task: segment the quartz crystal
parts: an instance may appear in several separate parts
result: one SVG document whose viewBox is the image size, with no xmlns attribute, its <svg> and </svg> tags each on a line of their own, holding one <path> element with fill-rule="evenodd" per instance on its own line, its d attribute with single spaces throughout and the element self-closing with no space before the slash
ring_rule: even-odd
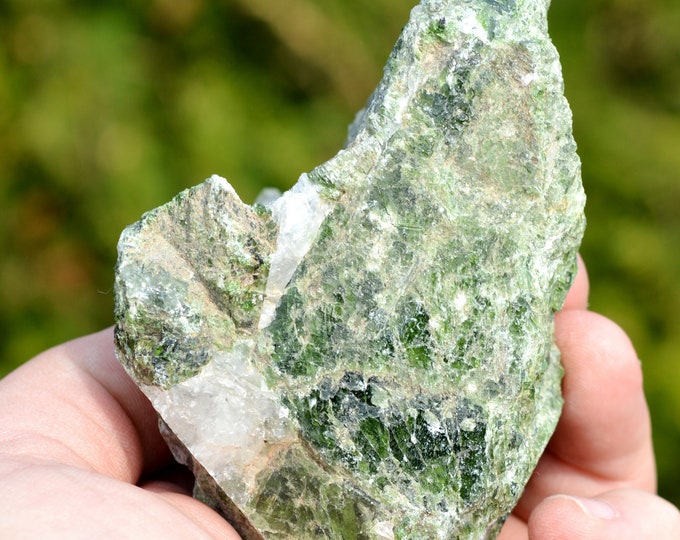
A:
<svg viewBox="0 0 680 540">
<path fill-rule="evenodd" d="M 190 466 L 196 477 L 195 495 L 229 518 L 244 539 L 493 539 L 517 501 L 554 428 L 561 410 L 559 353 L 553 341 L 553 319 L 571 283 L 584 224 L 580 172 L 557 54 L 547 35 L 548 0 L 424 0 L 414 10 L 385 67 L 384 78 L 350 128 L 348 143 L 334 158 L 301 177 L 292 189 L 278 198 L 270 193 L 253 206 L 243 204 L 226 180 L 215 176 L 144 216 L 121 234 L 116 279 L 116 342 L 119 359 L 158 410 L 161 427 L 177 459 Z"/>
</svg>

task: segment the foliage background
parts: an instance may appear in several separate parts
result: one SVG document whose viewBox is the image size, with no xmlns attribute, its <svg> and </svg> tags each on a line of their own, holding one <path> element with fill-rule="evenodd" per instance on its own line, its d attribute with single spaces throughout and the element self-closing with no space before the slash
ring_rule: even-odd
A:
<svg viewBox="0 0 680 540">
<path fill-rule="evenodd" d="M 0 323 L 0 376 L 48 346 L 112 324 L 111 288 L 118 233 L 147 210 L 166 202 L 176 193 L 216 172 L 231 180 L 248 203 L 263 186 L 289 187 L 300 173 L 331 157 L 343 142 L 347 125 L 378 82 L 383 64 L 415 0 L 0 0 Z M 643 363 L 654 424 L 662 494 L 680 504 L 680 316 L 680 211 L 680 3 L 675 0 L 553 0 L 550 30 L 562 55 L 567 94 L 574 112 L 575 133 L 583 163 L 589 225 L 582 251 L 591 271 L 591 307 L 618 321 L 632 337 Z"/>
</svg>

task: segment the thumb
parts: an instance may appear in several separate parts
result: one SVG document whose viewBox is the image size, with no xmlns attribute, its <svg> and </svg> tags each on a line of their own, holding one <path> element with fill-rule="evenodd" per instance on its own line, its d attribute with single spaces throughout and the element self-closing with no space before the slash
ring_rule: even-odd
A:
<svg viewBox="0 0 680 540">
<path fill-rule="evenodd" d="M 628 489 L 611 491 L 590 499 L 561 495 L 552 496 L 543 501 L 535 508 L 530 517 L 528 527 L 530 540 L 571 540 L 577 538 L 581 540 L 675 540 L 680 538 L 680 513 L 676 507 L 658 496 L 640 490 Z"/>
</svg>

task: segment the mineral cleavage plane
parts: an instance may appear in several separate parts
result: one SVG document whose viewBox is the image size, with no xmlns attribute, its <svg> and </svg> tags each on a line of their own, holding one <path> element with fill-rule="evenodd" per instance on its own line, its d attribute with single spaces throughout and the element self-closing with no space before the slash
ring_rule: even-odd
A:
<svg viewBox="0 0 680 540">
<path fill-rule="evenodd" d="M 576 272 L 576 254 L 584 227 L 584 196 L 557 54 L 547 35 L 547 0 L 425 0 L 415 8 L 385 68 L 383 80 L 351 127 L 348 143 L 334 158 L 304 175 L 292 189 L 271 203 L 246 206 L 224 179 L 215 176 L 148 214 L 121 234 L 116 279 L 116 341 L 119 358 L 159 412 L 161 427 L 177 459 L 189 465 L 197 476 L 195 495 L 221 512 L 247 539 L 493 539 L 519 498 L 556 424 L 561 409 L 559 353 L 554 344 L 553 321 Z"/>
</svg>

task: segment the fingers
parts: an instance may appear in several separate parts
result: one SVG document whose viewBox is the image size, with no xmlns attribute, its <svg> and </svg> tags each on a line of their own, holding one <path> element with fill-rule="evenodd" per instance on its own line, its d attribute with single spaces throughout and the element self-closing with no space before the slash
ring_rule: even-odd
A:
<svg viewBox="0 0 680 540">
<path fill-rule="evenodd" d="M 556 430 L 527 487 L 515 511 L 518 517 L 526 521 L 533 510 L 543 499 L 557 493 L 568 493 L 587 497 L 617 488 L 631 487 L 652 492 L 656 489 L 656 473 L 651 441 L 651 427 L 642 385 L 641 367 L 631 343 L 623 331 L 611 321 L 597 314 L 583 310 L 565 310 L 556 315 L 556 341 L 561 351 L 565 372 L 563 383 L 564 408 Z"/>
<path fill-rule="evenodd" d="M 215 511 L 191 496 L 190 492 L 185 490 L 173 479 L 169 481 L 156 479 L 140 486 L 146 491 L 153 493 L 173 506 L 183 515 L 187 517 L 197 525 L 210 533 L 210 537 L 225 540 L 240 540 L 241 538 L 231 525 Z"/>
<path fill-rule="evenodd" d="M 235 540 L 239 538 L 231 526 L 214 511 L 187 495 L 183 494 L 171 484 L 152 483 L 148 490 L 87 470 L 57 463 L 44 461 L 38 464 L 20 463 L 16 459 L 15 470 L 0 476 L 0 537 L 10 539 L 29 539 L 38 538 L 61 539 L 109 538 L 122 539 L 223 539 Z M 4 456 L 0 463 L 6 465 Z"/>
<path fill-rule="evenodd" d="M 546 499 L 535 509 L 529 521 L 529 540 L 571 540 L 575 538 L 582 540 L 671 540 L 680 538 L 680 514 L 674 506 L 655 495 L 640 490 L 627 489 L 608 492 L 593 499 L 582 499 L 563 495 L 559 495 Z"/>
<path fill-rule="evenodd" d="M 129 482 L 135 483 L 144 471 L 170 461 L 170 454 L 158 431 L 155 412 L 115 359 L 112 333 L 109 329 L 71 342 L 45 352 L 12 373 L 0 382 L 0 448 L 15 455 L 33 456 L 38 459 L 50 460 L 85 468 Z"/>
<path fill-rule="evenodd" d="M 71 357 L 75 357 L 84 370 L 105 389 L 121 408 L 134 429 L 133 437 L 138 439 L 142 454 L 142 473 L 149 474 L 174 462 L 165 441 L 159 432 L 157 415 L 150 402 L 124 370 L 115 356 L 113 336 L 113 328 L 109 328 L 97 333 L 67 344 L 72 347 Z M 117 436 L 125 436 L 122 432 Z"/>
<path fill-rule="evenodd" d="M 13 538 L 24 537 L 29 530 L 33 536 L 44 530 L 49 537 L 70 538 L 76 529 L 81 537 L 119 537 L 121 531 L 135 531 L 135 537 L 166 538 L 239 538 L 234 529 L 215 512 L 190 496 L 191 474 L 179 467 L 167 469 L 160 479 L 146 481 L 142 487 L 135 486 L 144 472 L 152 472 L 170 461 L 170 454 L 159 432 L 155 413 L 149 403 L 115 359 L 111 329 L 64 344 L 45 352 L 0 381 L 0 453 L 12 458 L 11 463 L 6 456 L 0 471 L 0 504 L 14 510 L 0 515 L 0 529 Z"/>
<path fill-rule="evenodd" d="M 643 390 L 641 365 L 627 335 L 613 322 L 595 313 L 583 311 L 567 311 L 556 315 L 556 341 L 561 351 L 565 370 L 563 382 L 564 410 L 548 449 L 551 454 L 562 461 L 591 475 L 614 481 L 628 482 L 639 481 L 636 487 L 653 490 L 654 465 L 651 443 L 651 429 L 648 410 Z"/>
<path fill-rule="evenodd" d="M 568 293 L 562 310 L 567 310 L 578 309 L 583 310 L 587 309 L 589 288 L 589 281 L 585 265 L 580 255 L 577 256 L 577 273 L 575 277 L 574 282 Z"/>
<path fill-rule="evenodd" d="M 579 272 L 562 311 L 556 315 L 555 326 L 556 342 L 561 352 L 565 373 L 562 386 L 565 403 L 557 428 L 518 505 L 503 531 L 503 538 L 527 538 L 522 528 L 529 522 L 529 539 L 556 539 L 577 538 L 620 539 L 679 538 L 677 509 L 655 496 L 656 481 L 649 415 L 643 390 L 641 366 L 630 340 L 618 326 L 606 318 L 586 310 L 588 285 L 585 269 L 579 259 Z M 591 497 L 601 493 L 606 494 L 599 498 L 609 506 L 573 497 Z M 646 521 L 655 520 L 658 513 L 660 528 Z M 657 532 L 662 530 L 670 531 L 668 537 Z"/>
</svg>

